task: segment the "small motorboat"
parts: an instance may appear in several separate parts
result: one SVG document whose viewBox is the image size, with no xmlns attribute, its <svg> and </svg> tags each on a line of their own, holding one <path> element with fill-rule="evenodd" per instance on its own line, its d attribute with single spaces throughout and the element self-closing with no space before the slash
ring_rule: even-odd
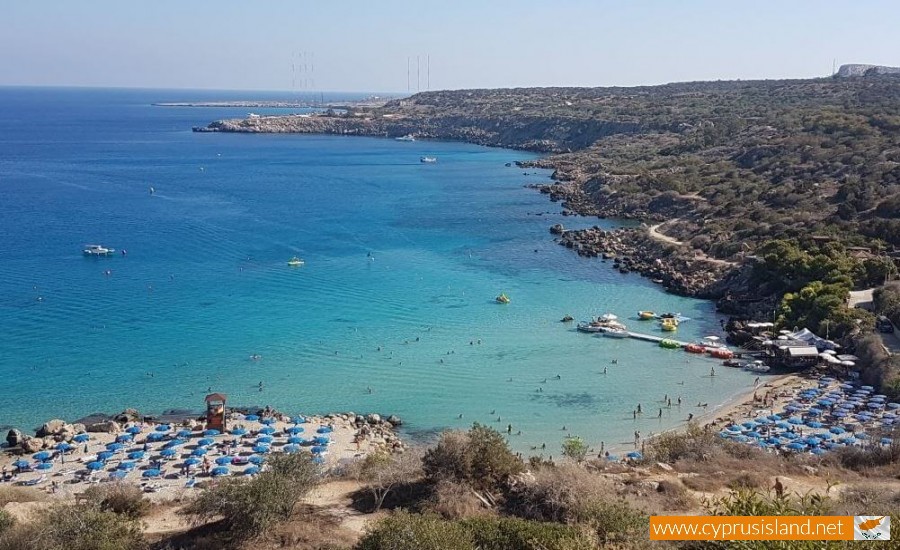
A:
<svg viewBox="0 0 900 550">
<path fill-rule="evenodd" d="M 659 346 L 666 349 L 677 349 L 681 347 L 680 343 L 674 340 L 668 339 L 664 339 L 659 342 Z"/>
<path fill-rule="evenodd" d="M 501 293 L 500 295 L 495 298 L 496 302 L 502 304 L 508 304 L 510 303 L 510 299 L 505 293 Z"/>
<path fill-rule="evenodd" d="M 640 320 L 651 320 L 656 318 L 656 314 L 654 312 L 650 311 L 638 311 L 638 316 Z"/>
<path fill-rule="evenodd" d="M 683 347 L 686 352 L 691 353 L 701 354 L 706 352 L 706 348 L 699 344 L 695 343 L 691 343 Z"/>
<path fill-rule="evenodd" d="M 436 157 L 426 156 L 422 156 L 424 157 L 420 157 L 420 162 L 423 163 L 434 163 L 438 162 Z"/>
<path fill-rule="evenodd" d="M 288 265 L 292 267 L 302 266 L 305 262 L 303 260 L 296 256 L 294 256 L 288 261 Z"/>
<path fill-rule="evenodd" d="M 403 136 L 397 137 L 395 139 L 396 141 L 407 142 L 412 142 L 416 141 L 416 140 L 413 134 L 408 134 Z"/>
<path fill-rule="evenodd" d="M 573 317 L 569 315 L 565 315 L 561 320 L 561 322 L 570 322 L 574 320 L 574 318 Z"/>
<path fill-rule="evenodd" d="M 577 331 L 588 333 L 597 333 L 602 332 L 603 326 L 595 321 L 590 322 L 580 322 L 576 327 Z"/>
<path fill-rule="evenodd" d="M 617 321 L 618 317 L 615 315 L 611 313 L 605 313 L 598 318 L 598 321 L 606 323 L 613 322 Z"/>
<path fill-rule="evenodd" d="M 115 249 L 102 246 L 103 245 L 91 244 L 87 244 L 83 251 L 84 255 L 96 257 L 105 256 L 109 256 L 115 253 Z"/>
<path fill-rule="evenodd" d="M 752 372 L 761 373 L 765 373 L 770 371 L 770 367 L 760 360 L 755 361 L 746 363 L 743 365 L 743 369 Z"/>
<path fill-rule="evenodd" d="M 725 348 L 725 344 L 722 343 L 720 338 L 716 336 L 707 336 L 702 339 L 700 343 L 702 345 L 708 349 L 721 348 Z"/>
<path fill-rule="evenodd" d="M 669 332 L 675 331 L 676 330 L 678 326 L 677 322 L 663 321 L 661 324 L 661 330 Z"/>
<path fill-rule="evenodd" d="M 601 327 L 600 330 L 601 330 L 602 336 L 610 338 L 627 338 L 629 335 L 627 331 L 623 328 L 613 327 Z"/>
</svg>

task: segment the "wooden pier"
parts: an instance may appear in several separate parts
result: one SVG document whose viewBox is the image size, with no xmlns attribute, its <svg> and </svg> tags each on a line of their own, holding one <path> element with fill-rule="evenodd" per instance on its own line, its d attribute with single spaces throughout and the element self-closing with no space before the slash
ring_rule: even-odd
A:
<svg viewBox="0 0 900 550">
<path fill-rule="evenodd" d="M 628 336 L 631 338 L 655 343 L 659 344 L 663 340 L 671 340 L 676 342 L 682 347 L 686 346 L 690 343 L 676 340 L 672 338 L 664 336 L 657 336 L 653 335 L 627 331 Z"/>
</svg>

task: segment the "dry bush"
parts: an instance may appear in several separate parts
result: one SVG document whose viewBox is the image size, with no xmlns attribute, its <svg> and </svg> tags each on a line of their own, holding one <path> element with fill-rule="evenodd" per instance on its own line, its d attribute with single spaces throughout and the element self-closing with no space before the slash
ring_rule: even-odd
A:
<svg viewBox="0 0 900 550">
<path fill-rule="evenodd" d="M 140 523 L 136 520 L 104 510 L 93 504 L 83 505 L 69 505 L 59 504 L 43 510 L 31 521 L 15 524 L 0 537 L 0 550 L 142 550 L 147 546 L 143 537 Z"/>
<path fill-rule="evenodd" d="M 853 471 L 870 473 L 874 471 L 878 471 L 887 475 L 900 475 L 900 442 L 895 441 L 891 446 L 873 446 L 865 448 L 845 447 L 827 455 L 825 463 L 845 468 Z"/>
<path fill-rule="evenodd" d="M 872 483 L 867 483 L 850 486 L 844 489 L 841 493 L 833 512 L 838 515 L 854 515 L 862 513 L 873 515 L 881 515 L 893 513 L 900 509 L 900 492 L 894 491 L 886 491 L 882 486 Z"/>
<path fill-rule="evenodd" d="M 693 509 L 698 505 L 697 500 L 691 495 L 680 481 L 676 480 L 661 480 L 658 485 L 657 490 L 658 499 L 660 503 L 659 507 L 660 511 L 685 511 Z"/>
<path fill-rule="evenodd" d="M 577 508 L 583 503 L 599 499 L 615 498 L 615 491 L 611 484 L 599 475 L 592 473 L 583 467 L 573 464 L 565 464 L 554 467 L 546 467 L 534 473 L 534 481 L 521 483 L 512 489 L 507 498 L 507 508 L 512 514 L 525 518 L 546 521 L 569 521 L 575 516 Z"/>
<path fill-rule="evenodd" d="M 4 507 L 9 503 L 18 503 L 44 501 L 48 498 L 46 494 L 40 490 L 29 487 L 15 486 L 5 486 L 0 488 L 0 507 Z"/>
<path fill-rule="evenodd" d="M 430 496 L 423 504 L 423 508 L 427 511 L 435 513 L 446 519 L 457 519 L 493 514 L 474 493 L 471 487 L 464 483 L 446 480 L 434 485 Z"/>
<path fill-rule="evenodd" d="M 147 514 L 151 503 L 145 499 L 141 488 L 132 484 L 120 483 L 109 484 L 92 486 L 85 490 L 84 494 L 88 501 L 98 505 L 100 509 L 133 518 L 139 518 Z"/>
<path fill-rule="evenodd" d="M 720 473 L 718 474 L 710 474 L 687 476 L 680 478 L 684 486 L 694 491 L 709 493 L 715 492 L 724 487 L 726 482 L 724 475 Z"/>
<path fill-rule="evenodd" d="M 755 472 L 748 471 L 744 471 L 731 479 L 727 484 L 728 488 L 733 490 L 744 489 L 765 489 L 768 485 L 768 477 Z"/>
<path fill-rule="evenodd" d="M 318 550 L 330 547 L 335 548 L 339 547 L 350 548 L 356 543 L 359 537 L 356 533 L 348 529 L 341 527 L 339 518 L 333 515 L 318 513 L 310 509 L 298 510 L 291 519 L 277 526 L 259 540 L 243 542 L 242 550 L 263 550 L 279 548 L 290 548 L 294 550 Z"/>
</svg>

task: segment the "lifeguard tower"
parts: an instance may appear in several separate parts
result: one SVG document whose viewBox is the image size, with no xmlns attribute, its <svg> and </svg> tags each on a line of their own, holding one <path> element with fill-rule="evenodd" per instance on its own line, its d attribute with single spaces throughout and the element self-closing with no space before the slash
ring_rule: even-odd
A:
<svg viewBox="0 0 900 550">
<path fill-rule="evenodd" d="M 214 393 L 206 396 L 205 400 L 207 408 L 206 419 L 206 428 L 219 430 L 224 433 L 226 429 L 225 411 L 226 395 L 219 393 Z"/>
</svg>

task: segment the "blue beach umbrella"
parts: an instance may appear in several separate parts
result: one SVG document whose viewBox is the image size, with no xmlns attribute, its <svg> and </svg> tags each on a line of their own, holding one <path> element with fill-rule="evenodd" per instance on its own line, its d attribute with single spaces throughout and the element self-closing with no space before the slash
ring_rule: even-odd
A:
<svg viewBox="0 0 900 550">
<path fill-rule="evenodd" d="M 784 408 L 786 412 L 792 413 L 797 412 L 801 410 L 802 410 L 802 408 L 796 405 L 788 405 Z"/>
<path fill-rule="evenodd" d="M 776 426 L 783 429 L 788 429 L 793 425 L 788 422 L 784 421 L 780 421 L 776 423 Z"/>
<path fill-rule="evenodd" d="M 261 423 L 268 426 L 269 425 L 275 424 L 276 420 L 273 418 L 269 417 L 262 420 Z"/>
<path fill-rule="evenodd" d="M 846 390 L 851 390 L 855 387 L 851 384 L 847 383 L 844 383 L 839 385 L 840 388 Z"/>
<path fill-rule="evenodd" d="M 321 465 L 325 463 L 325 461 L 323 457 L 318 455 L 313 457 L 312 461 L 314 464 Z M 611 455 L 608 460 L 618 460 L 618 458 Z"/>
<path fill-rule="evenodd" d="M 827 451 L 821 447 L 818 447 L 813 449 L 812 448 L 811 452 L 816 455 L 821 455 L 826 453 Z"/>
<path fill-rule="evenodd" d="M 70 450 L 74 447 L 70 444 L 65 442 L 61 442 L 56 445 L 56 450 L 63 452 L 69 451 Z"/>
<path fill-rule="evenodd" d="M 162 441 L 166 438 L 166 434 L 159 432 L 154 432 L 147 435 L 146 440 L 148 442 L 158 442 Z"/>
<path fill-rule="evenodd" d="M 162 474 L 161 473 L 159 469 L 148 469 L 142 472 L 142 477 L 147 478 L 153 478 L 158 477 Z"/>
<path fill-rule="evenodd" d="M 768 419 L 776 422 L 782 420 L 782 418 L 780 415 L 776 414 L 773 414 L 768 416 Z"/>
<path fill-rule="evenodd" d="M 751 431 L 746 433 L 747 436 L 753 438 L 761 438 L 763 437 L 761 433 L 757 431 Z"/>
<path fill-rule="evenodd" d="M 187 439 L 191 438 L 193 434 L 192 431 L 185 429 L 181 429 L 183 430 L 179 430 L 176 434 L 176 437 L 182 439 Z"/>
<path fill-rule="evenodd" d="M 761 425 L 769 425 L 774 423 L 774 421 L 766 417 L 761 417 L 756 420 L 757 423 Z"/>
<path fill-rule="evenodd" d="M 322 454 L 326 452 L 326 448 L 321 446 L 314 446 L 309 450 L 314 454 Z"/>
<path fill-rule="evenodd" d="M 208 453 L 208 449 L 201 447 L 199 447 L 195 449 L 191 452 L 192 457 L 193 456 L 203 456 L 207 454 Z"/>
<path fill-rule="evenodd" d="M 869 439 L 870 437 L 867 433 L 861 432 L 860 433 L 856 433 L 855 436 L 858 439 Z"/>
<path fill-rule="evenodd" d="M 134 435 L 141 433 L 141 428 L 138 426 L 131 426 L 127 428 L 126 428 L 125 432 L 129 434 Z"/>
<path fill-rule="evenodd" d="M 231 457 L 227 456 L 222 456 L 215 459 L 215 463 L 218 465 L 224 465 L 231 464 L 232 460 Z"/>
<path fill-rule="evenodd" d="M 265 445 L 257 445 L 252 448 L 254 452 L 259 453 L 268 453 L 272 450 L 269 446 Z"/>
<path fill-rule="evenodd" d="M 199 446 L 208 446 L 213 444 L 215 440 L 208 438 L 203 438 L 199 440 L 198 439 L 197 444 Z"/>
<path fill-rule="evenodd" d="M 114 471 L 109 473 L 109 478 L 115 480 L 122 480 L 127 476 L 128 472 L 129 471 L 120 470 L 116 470 Z"/>
<path fill-rule="evenodd" d="M 887 426 L 891 426 L 896 423 L 896 419 L 892 418 L 885 418 L 882 422 L 883 425 Z"/>
<path fill-rule="evenodd" d="M 296 444 L 290 444 L 283 447 L 283 451 L 286 453 L 295 453 L 300 451 L 300 446 Z"/>
<path fill-rule="evenodd" d="M 138 460 L 143 459 L 145 455 L 145 451 L 132 451 L 127 455 L 129 459 L 134 460 Z"/>
<path fill-rule="evenodd" d="M 32 455 L 33 460 L 34 459 L 40 461 L 44 461 L 49 460 L 52 456 L 50 452 L 46 451 L 41 451 Z"/>
<path fill-rule="evenodd" d="M 900 403 L 890 402 L 892 403 L 887 403 L 886 407 L 893 410 L 900 409 Z"/>
<path fill-rule="evenodd" d="M 872 391 L 874 390 L 873 386 L 868 385 L 867 385 L 860 386 L 860 389 L 863 390 Z"/>
<path fill-rule="evenodd" d="M 870 409 L 878 409 L 883 408 L 884 404 L 883 403 L 875 402 L 871 402 L 866 406 Z"/>
<path fill-rule="evenodd" d="M 163 449 L 160 453 L 161 457 L 169 458 L 173 457 L 177 455 L 177 451 L 173 448 L 166 448 L 168 449 Z"/>
<path fill-rule="evenodd" d="M 184 462 L 185 465 L 189 466 L 193 466 L 201 463 L 200 459 L 196 457 L 188 457 Z"/>
<path fill-rule="evenodd" d="M 828 449 L 830 450 L 834 450 L 840 448 L 841 446 L 839 442 L 829 441 L 830 442 L 826 442 L 824 446 Z"/>
<path fill-rule="evenodd" d="M 215 429 L 208 429 L 203 432 L 203 436 L 210 437 L 214 437 L 220 435 L 221 433 L 219 430 Z"/>
<path fill-rule="evenodd" d="M 260 417 L 257 415 L 253 414 L 249 414 L 244 417 L 246 421 L 259 421 Z"/>
<path fill-rule="evenodd" d="M 73 441 L 77 442 L 78 443 L 82 443 L 86 442 L 90 440 L 90 438 L 89 434 L 83 433 L 79 433 L 81 434 L 78 434 L 73 437 Z"/>
<path fill-rule="evenodd" d="M 121 443 L 115 442 L 111 443 L 108 443 L 105 448 L 110 451 L 118 451 L 122 449 L 124 449 L 125 445 Z"/>
<path fill-rule="evenodd" d="M 315 431 L 319 434 L 325 434 L 333 432 L 332 428 L 325 426 L 323 426 L 319 428 Z"/>
<path fill-rule="evenodd" d="M 53 464 L 49 462 L 41 462 L 34 467 L 38 470 L 48 470 L 53 468 Z"/>
<path fill-rule="evenodd" d="M 164 448 L 169 449 L 178 447 L 183 445 L 187 442 L 186 441 L 181 439 L 173 439 L 175 440 L 168 441 L 164 446 Z"/>
<path fill-rule="evenodd" d="M 88 470 L 95 471 L 103 469 L 105 466 L 104 462 L 98 461 L 94 461 L 86 464 L 86 467 Z"/>
<path fill-rule="evenodd" d="M 260 472 L 260 468 L 259 467 L 254 465 L 255 466 L 250 466 L 243 470 L 244 475 L 255 475 L 259 473 Z"/>
<path fill-rule="evenodd" d="M 291 419 L 294 424 L 303 424 L 307 422 L 306 418 L 302 416 L 297 416 Z"/>
<path fill-rule="evenodd" d="M 251 455 L 248 460 L 251 463 L 256 465 L 260 465 L 264 463 L 266 459 L 262 456 L 256 455 Z"/>
<path fill-rule="evenodd" d="M 742 423 L 741 426 L 747 429 L 752 429 L 756 427 L 757 423 L 753 421 L 749 421 Z M 325 433 L 323 432 L 318 432 L 321 433 Z"/>
<path fill-rule="evenodd" d="M 806 449 L 806 445 L 802 443 L 796 442 L 794 442 L 787 445 L 787 448 L 793 450 L 797 450 L 797 451 Z"/>
<path fill-rule="evenodd" d="M 799 435 L 795 433 L 791 432 L 786 432 L 782 434 L 781 433 L 781 437 L 791 440 L 796 439 L 800 436 Z"/>
<path fill-rule="evenodd" d="M 818 429 L 823 428 L 824 426 L 821 422 L 815 421 L 811 421 L 806 423 L 807 426 L 811 428 Z"/>
<path fill-rule="evenodd" d="M 240 437 L 245 435 L 248 433 L 246 429 L 241 428 L 237 428 L 232 430 L 231 429 L 231 434 L 235 436 Z"/>
<path fill-rule="evenodd" d="M 747 442 L 751 439 L 750 438 L 744 435 L 739 435 L 734 437 L 734 440 L 742 443 Z"/>
<path fill-rule="evenodd" d="M 259 431 L 260 434 L 269 435 L 273 434 L 276 432 L 275 428 L 274 428 L 270 426 L 262 427 Z"/>
<path fill-rule="evenodd" d="M 117 436 L 115 441 L 119 443 L 124 443 L 133 441 L 134 437 L 134 435 L 129 433 L 124 433 L 126 434 L 121 434 Z"/>
<path fill-rule="evenodd" d="M 287 443 L 292 444 L 299 445 L 305 443 L 305 441 L 302 437 L 293 436 L 288 438 Z"/>
<path fill-rule="evenodd" d="M 633 451 L 628 453 L 627 453 L 626 457 L 630 459 L 632 459 L 639 460 L 643 458 L 643 455 L 638 451 Z"/>
<path fill-rule="evenodd" d="M 155 431 L 158 432 L 167 432 L 171 430 L 171 426 L 166 424 L 162 424 L 155 427 Z"/>
<path fill-rule="evenodd" d="M 13 463 L 14 467 L 18 469 L 26 469 L 30 468 L 31 464 L 32 463 L 26 460 L 18 460 Z"/>
<path fill-rule="evenodd" d="M 104 461 L 108 460 L 113 457 L 115 453 L 111 451 L 103 451 L 97 454 L 98 461 L 99 460 Z"/>
<path fill-rule="evenodd" d="M 229 468 L 222 466 L 217 466 L 211 470 L 210 474 L 214 477 L 227 476 L 230 472 Z"/>
<path fill-rule="evenodd" d="M 122 461 L 124 462 L 120 462 L 117 468 L 121 470 L 131 470 L 135 468 L 136 466 L 135 462 L 129 461 Z"/>
<path fill-rule="evenodd" d="M 256 443 L 258 444 L 269 445 L 273 442 L 273 438 L 270 436 L 261 436 L 257 438 Z"/>
<path fill-rule="evenodd" d="M 795 425 L 802 425 L 804 422 L 802 418 L 798 417 L 792 417 L 788 419 L 788 423 Z"/>
<path fill-rule="evenodd" d="M 330 443 L 330 439 L 326 437 L 322 436 L 318 436 L 313 439 L 314 442 L 319 445 L 326 445 Z"/>
<path fill-rule="evenodd" d="M 829 432 L 836 435 L 842 434 L 846 432 L 846 431 L 843 427 L 839 426 L 834 426 L 830 428 L 829 427 Z"/>
</svg>

